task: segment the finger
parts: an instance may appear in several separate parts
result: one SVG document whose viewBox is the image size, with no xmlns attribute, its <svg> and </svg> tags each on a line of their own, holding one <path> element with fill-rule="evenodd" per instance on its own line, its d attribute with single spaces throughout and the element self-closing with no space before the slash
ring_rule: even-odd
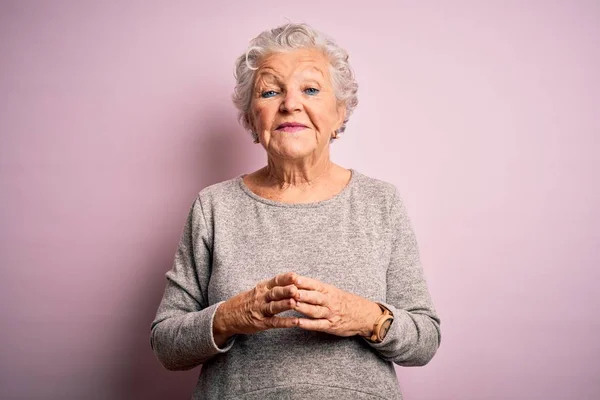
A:
<svg viewBox="0 0 600 400">
<path fill-rule="evenodd" d="M 301 328 L 306 330 L 326 332 L 331 328 L 331 322 L 326 319 L 315 319 L 299 318 L 297 326 Z"/>
<path fill-rule="evenodd" d="M 294 283 L 299 289 L 312 290 L 323 292 L 327 289 L 327 285 L 320 281 L 308 277 L 302 276 L 297 276 L 294 281 Z"/>
<path fill-rule="evenodd" d="M 265 325 L 270 328 L 292 328 L 298 326 L 298 318 L 286 317 L 277 317 L 273 316 L 264 320 Z"/>
<path fill-rule="evenodd" d="M 267 302 L 280 300 L 289 298 L 293 298 L 297 295 L 298 291 L 297 287 L 294 285 L 289 285 L 287 286 L 277 286 L 271 289 L 266 293 L 265 298 Z"/>
<path fill-rule="evenodd" d="M 297 277 L 297 274 L 294 272 L 285 272 L 287 273 L 280 274 L 276 276 L 267 282 L 267 288 L 270 289 L 277 286 L 286 286 L 294 283 L 294 281 Z"/>
<path fill-rule="evenodd" d="M 322 318 L 328 318 L 332 312 L 326 307 L 317 305 L 313 305 L 301 302 L 297 302 L 294 309 L 299 312 L 309 317 L 321 319 Z"/>
<path fill-rule="evenodd" d="M 261 309 L 262 314 L 266 316 L 273 316 L 284 311 L 291 310 L 295 309 L 297 302 L 293 299 L 284 299 L 286 300 L 274 301 L 262 304 Z"/>
<path fill-rule="evenodd" d="M 319 291 L 313 290 L 297 290 L 297 294 L 294 298 L 299 301 L 315 305 L 328 306 L 328 296 L 323 293 Z"/>
</svg>

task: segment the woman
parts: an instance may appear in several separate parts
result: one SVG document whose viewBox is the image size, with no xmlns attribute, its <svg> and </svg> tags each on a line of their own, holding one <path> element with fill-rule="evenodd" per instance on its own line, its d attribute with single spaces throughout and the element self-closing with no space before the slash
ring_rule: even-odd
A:
<svg viewBox="0 0 600 400">
<path fill-rule="evenodd" d="M 432 358 L 440 343 L 439 323 L 422 273 L 416 240 L 402 202 L 394 186 L 332 163 L 329 144 L 340 136 L 357 102 L 357 87 L 345 51 L 306 24 L 291 24 L 261 33 L 237 61 L 234 101 L 240 112 L 240 120 L 267 152 L 267 166 L 257 171 L 203 189 L 192 204 L 172 268 L 168 273 L 165 293 L 152 326 L 151 345 L 160 362 L 169 370 L 184 370 L 203 365 L 194 395 L 195 399 L 341 399 L 401 399 L 393 363 L 408 366 L 424 365 Z"/>
</svg>

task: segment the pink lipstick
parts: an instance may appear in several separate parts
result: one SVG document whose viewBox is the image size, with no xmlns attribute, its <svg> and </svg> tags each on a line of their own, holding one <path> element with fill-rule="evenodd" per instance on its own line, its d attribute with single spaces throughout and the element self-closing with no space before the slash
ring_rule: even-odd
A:
<svg viewBox="0 0 600 400">
<path fill-rule="evenodd" d="M 303 124 L 295 122 L 286 122 L 281 124 L 275 129 L 281 131 L 290 133 L 299 131 L 303 129 L 307 128 L 307 126 Z"/>
</svg>

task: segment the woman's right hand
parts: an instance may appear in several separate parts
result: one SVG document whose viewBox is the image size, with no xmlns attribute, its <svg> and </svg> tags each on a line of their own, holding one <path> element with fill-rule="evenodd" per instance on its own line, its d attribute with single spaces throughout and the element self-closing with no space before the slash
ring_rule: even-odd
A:
<svg viewBox="0 0 600 400">
<path fill-rule="evenodd" d="M 298 326 L 298 318 L 292 317 L 279 317 L 275 314 L 295 308 L 298 289 L 293 283 L 298 275 L 292 271 L 276 276 L 272 279 L 260 282 L 255 288 L 237 295 L 222 303 L 216 310 L 213 323 L 213 334 L 216 344 L 221 348 L 230 337 L 236 334 L 250 334 L 274 328 L 289 328 Z"/>
</svg>

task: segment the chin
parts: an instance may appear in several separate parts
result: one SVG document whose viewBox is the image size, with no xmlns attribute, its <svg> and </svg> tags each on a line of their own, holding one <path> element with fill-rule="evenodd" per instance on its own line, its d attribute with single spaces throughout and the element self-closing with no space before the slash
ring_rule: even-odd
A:
<svg viewBox="0 0 600 400">
<path fill-rule="evenodd" d="M 317 149 L 316 143 L 313 141 L 302 140 L 301 138 L 289 138 L 289 139 L 278 142 L 275 149 L 278 154 L 282 157 L 288 159 L 300 159 L 308 156 L 314 153 Z"/>
<path fill-rule="evenodd" d="M 287 151 L 283 150 L 277 153 L 283 158 L 286 159 L 295 160 L 299 160 L 307 157 L 313 154 L 315 152 L 311 151 Z"/>
<path fill-rule="evenodd" d="M 300 159 L 304 158 L 313 154 L 316 150 L 314 146 L 306 147 L 308 146 L 285 146 L 278 149 L 277 153 L 282 157 L 288 159 Z"/>
</svg>

